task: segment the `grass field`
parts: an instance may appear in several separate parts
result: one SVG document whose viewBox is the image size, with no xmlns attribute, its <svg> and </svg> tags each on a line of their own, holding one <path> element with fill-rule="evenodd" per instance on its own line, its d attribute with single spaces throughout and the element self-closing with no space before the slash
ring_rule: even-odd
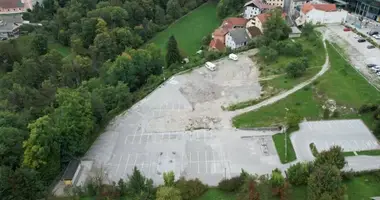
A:
<svg viewBox="0 0 380 200">
<path fill-rule="evenodd" d="M 65 57 L 72 53 L 71 52 L 70 47 L 63 46 L 63 45 L 57 42 L 50 42 L 48 43 L 48 47 L 49 49 L 53 49 L 57 50 L 63 57 Z"/>
<path fill-rule="evenodd" d="M 292 143 L 289 136 L 291 135 L 289 134 L 279 133 L 272 136 L 276 149 L 280 159 L 281 163 L 287 163 L 296 160 L 296 155 L 294 151 Z M 285 155 L 285 134 L 287 137 L 287 158 Z"/>
<path fill-rule="evenodd" d="M 339 118 L 362 118 L 365 123 L 371 128 L 372 128 L 371 124 L 373 119 L 364 114 L 360 116 L 350 110 L 350 108 L 359 108 L 362 104 L 371 102 L 380 98 L 380 93 L 374 88 L 349 65 L 328 43 L 328 50 L 330 59 L 331 67 L 325 74 L 310 86 L 304 88 L 278 102 L 255 111 L 250 112 L 234 117 L 233 121 L 234 127 L 255 127 L 275 125 L 280 124 L 284 122 L 286 112 L 285 108 L 294 109 L 302 116 L 310 120 L 322 119 L 322 104 L 328 99 L 332 99 L 336 101 L 337 105 L 341 108 L 345 107 L 345 109 L 339 110 L 340 113 Z"/>
<path fill-rule="evenodd" d="M 188 56 L 195 54 L 199 49 L 201 45 L 201 41 L 203 37 L 213 32 L 215 28 L 219 26 L 221 21 L 217 18 L 216 13 L 216 3 L 209 2 L 202 5 L 177 21 L 169 26 L 168 28 L 158 34 L 147 43 L 154 43 L 162 49 L 166 49 L 166 44 L 170 36 L 174 35 L 178 43 L 180 50 Z"/>
</svg>

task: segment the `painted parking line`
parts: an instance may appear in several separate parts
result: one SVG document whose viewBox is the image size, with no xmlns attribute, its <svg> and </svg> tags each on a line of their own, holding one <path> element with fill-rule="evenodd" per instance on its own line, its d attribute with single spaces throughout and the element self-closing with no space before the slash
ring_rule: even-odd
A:
<svg viewBox="0 0 380 200">
<path fill-rule="evenodd" d="M 118 164 L 117 165 L 117 166 L 115 174 L 117 175 L 119 170 L 121 161 L 123 157 L 121 154 Z"/>
<path fill-rule="evenodd" d="M 199 161 L 200 163 L 199 157 L 199 153 L 201 152 L 197 151 L 197 155 L 198 167 L 198 175 L 200 172 L 200 168 Z"/>
<path fill-rule="evenodd" d="M 126 176 L 126 172 L 130 158 L 130 154 L 129 153 L 127 159 L 126 164 L 124 170 L 124 174 L 123 172 L 124 176 Z"/>
<path fill-rule="evenodd" d="M 207 155 L 207 151 L 205 151 L 205 159 L 206 169 L 206 173 L 208 173 L 208 162 Z"/>
</svg>

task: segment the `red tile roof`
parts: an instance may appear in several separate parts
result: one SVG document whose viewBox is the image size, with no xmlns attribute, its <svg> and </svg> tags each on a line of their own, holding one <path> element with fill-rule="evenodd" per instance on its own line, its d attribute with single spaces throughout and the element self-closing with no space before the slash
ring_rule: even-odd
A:
<svg viewBox="0 0 380 200">
<path fill-rule="evenodd" d="M 224 20 L 222 25 L 220 26 L 224 29 L 227 29 L 228 31 L 232 29 L 235 26 L 245 26 L 248 20 L 244 18 L 230 17 L 232 18 L 226 18 L 228 19 Z"/>
<path fill-rule="evenodd" d="M 263 13 L 256 16 L 256 17 L 260 20 L 262 24 L 264 24 L 268 18 L 268 17 L 272 16 L 268 13 Z M 285 20 L 286 14 L 287 13 L 282 13 L 282 18 L 284 18 Z"/>
<path fill-rule="evenodd" d="M 221 28 L 217 28 L 217 30 L 216 28 L 212 35 L 215 36 L 225 36 L 228 32 L 228 30 L 226 29 Z"/>
<path fill-rule="evenodd" d="M 23 8 L 24 6 L 24 4 L 20 1 L 22 0 L 0 0 L 0 8 L 6 8 L 4 9 L 13 8 Z"/>
<path fill-rule="evenodd" d="M 217 39 L 214 39 L 210 41 L 209 47 L 212 49 L 216 49 L 220 51 L 224 49 L 225 49 L 225 45 L 221 40 Z"/>
<path fill-rule="evenodd" d="M 334 4 L 315 4 L 307 3 L 303 5 L 302 10 L 303 13 L 306 14 L 310 11 L 314 9 L 323 11 L 327 12 L 336 11 L 337 9 L 336 10 L 336 5 Z"/>
</svg>

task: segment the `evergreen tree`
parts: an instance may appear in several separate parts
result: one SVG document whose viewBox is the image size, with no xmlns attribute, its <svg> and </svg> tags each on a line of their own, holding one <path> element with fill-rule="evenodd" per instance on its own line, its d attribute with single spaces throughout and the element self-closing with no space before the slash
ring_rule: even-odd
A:
<svg viewBox="0 0 380 200">
<path fill-rule="evenodd" d="M 167 66 L 170 66 L 175 63 L 180 62 L 182 58 L 181 57 L 178 47 L 177 42 L 174 36 L 172 35 L 169 39 L 167 46 L 166 62 Z"/>
</svg>

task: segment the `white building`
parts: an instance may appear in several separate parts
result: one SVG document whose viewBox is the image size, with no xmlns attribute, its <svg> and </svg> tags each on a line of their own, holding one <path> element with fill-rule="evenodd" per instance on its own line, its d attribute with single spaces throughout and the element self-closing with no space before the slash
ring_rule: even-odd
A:
<svg viewBox="0 0 380 200">
<path fill-rule="evenodd" d="M 296 22 L 297 26 L 302 25 L 307 22 L 309 23 L 318 24 L 339 23 L 345 22 L 348 12 L 342 9 L 337 9 L 335 4 L 315 4 L 307 3 L 303 5 L 301 10 L 300 15 L 296 20 Z"/>
<path fill-rule="evenodd" d="M 267 10 L 269 10 L 276 7 L 277 6 L 272 6 L 268 4 L 266 4 L 259 0 L 252 0 L 248 2 L 244 5 L 244 15 L 243 15 L 245 19 L 251 19 Z"/>
<path fill-rule="evenodd" d="M 268 13 L 263 13 L 256 16 L 256 17 L 252 19 L 247 22 L 246 27 L 247 28 L 254 26 L 258 28 L 263 34 L 264 30 L 264 25 L 266 21 L 270 16 L 270 14 Z M 282 13 L 282 18 L 285 19 L 286 15 L 285 13 Z"/>
<path fill-rule="evenodd" d="M 234 49 L 247 45 L 248 42 L 250 38 L 245 28 L 237 28 L 232 30 L 226 35 L 225 40 L 225 45 L 233 50 Z"/>
<path fill-rule="evenodd" d="M 284 6 L 284 0 L 266 0 L 266 3 L 272 6 L 280 7 L 283 8 Z"/>
</svg>

